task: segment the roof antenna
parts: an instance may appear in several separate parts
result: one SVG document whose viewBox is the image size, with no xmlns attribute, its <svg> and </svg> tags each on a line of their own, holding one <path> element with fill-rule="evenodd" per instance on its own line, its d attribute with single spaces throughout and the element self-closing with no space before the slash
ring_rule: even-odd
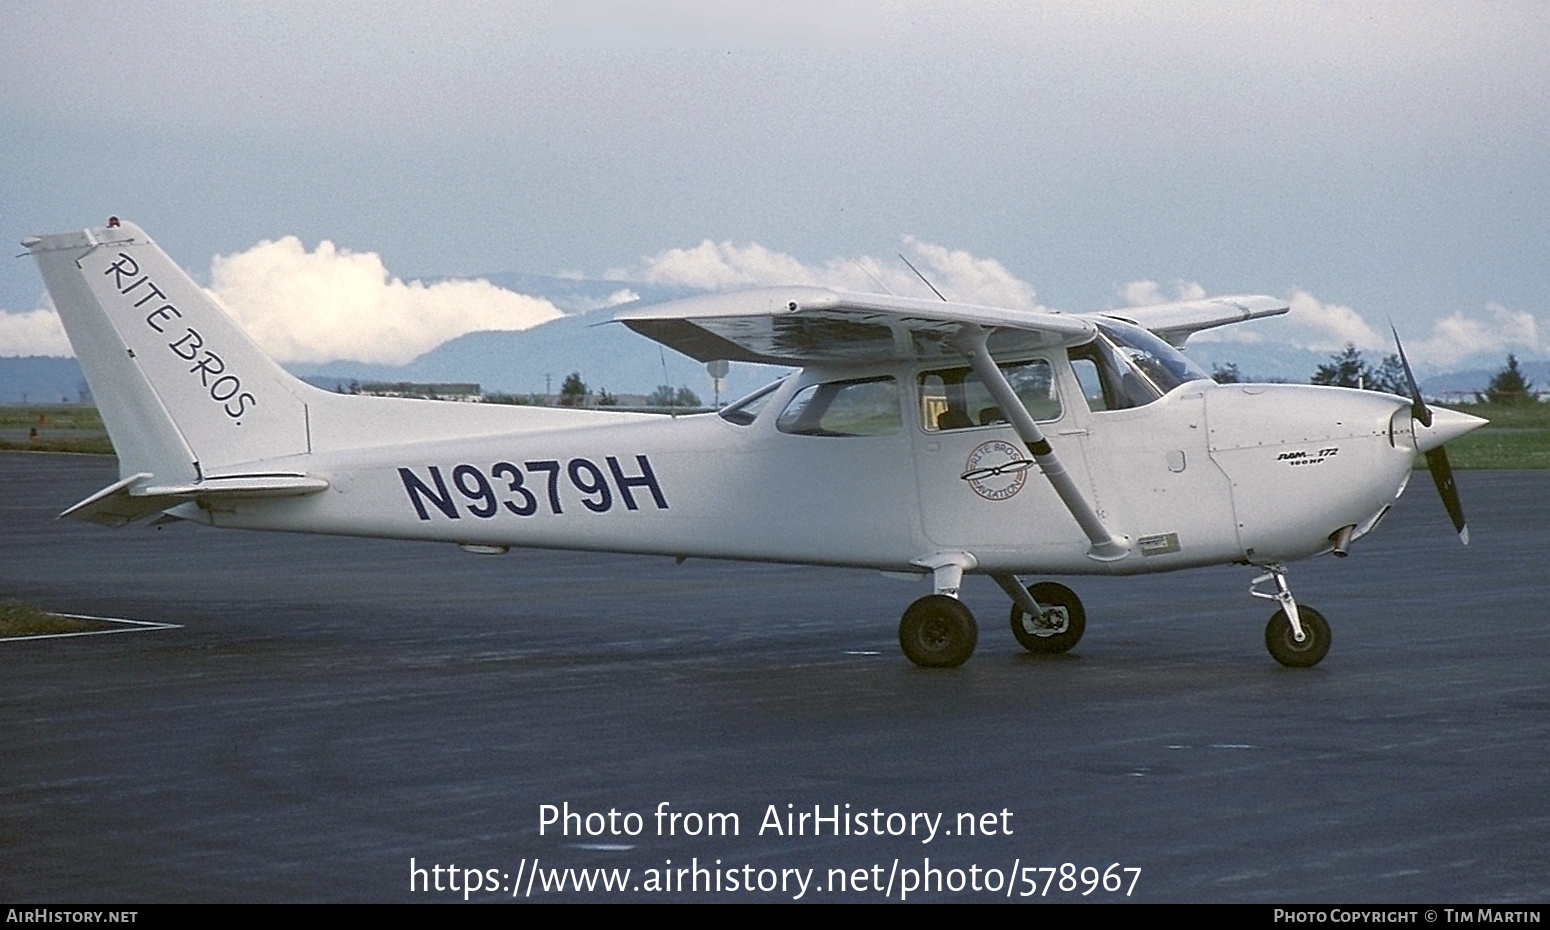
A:
<svg viewBox="0 0 1550 930">
<path fill-rule="evenodd" d="M 882 292 L 891 296 L 896 296 L 886 285 L 863 264 L 859 260 L 852 258 L 852 263 L 865 274 L 880 288 Z"/>
<path fill-rule="evenodd" d="M 901 260 L 944 302 L 948 302 L 948 300 L 916 267 L 901 253 L 896 253 Z"/>
<path fill-rule="evenodd" d="M 676 410 L 675 399 L 668 375 L 665 359 L 665 350 L 659 344 L 659 357 L 663 375 L 663 387 L 665 391 L 669 415 L 671 419 L 676 419 Z"/>
</svg>

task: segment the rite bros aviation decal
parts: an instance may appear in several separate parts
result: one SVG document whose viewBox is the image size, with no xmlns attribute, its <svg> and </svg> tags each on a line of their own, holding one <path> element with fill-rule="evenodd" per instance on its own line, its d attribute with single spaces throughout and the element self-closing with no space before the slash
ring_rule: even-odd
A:
<svg viewBox="0 0 1550 930">
<path fill-rule="evenodd" d="M 1029 468 L 1035 464 L 1033 460 L 1026 457 L 1026 452 L 1014 444 L 999 439 L 982 442 L 969 455 L 961 476 L 980 497 L 992 501 L 1005 501 L 1016 495 L 1026 485 Z"/>
<path fill-rule="evenodd" d="M 180 336 L 173 321 L 183 317 L 182 311 L 172 303 L 165 292 L 146 274 L 142 274 L 138 262 L 121 250 L 116 259 L 104 270 L 103 275 L 112 275 L 111 285 L 123 296 L 134 295 L 133 307 L 146 313 L 144 324 L 160 336 L 177 335 L 176 341 L 166 342 L 167 349 L 184 361 L 193 363 L 189 369 L 189 375 L 197 375 L 201 388 L 207 390 L 210 398 L 237 426 L 241 426 L 241 417 L 258 402 L 255 396 L 244 389 L 240 377 L 227 369 L 226 363 L 219 354 L 206 346 L 204 337 L 193 326 L 184 326 Z"/>
</svg>

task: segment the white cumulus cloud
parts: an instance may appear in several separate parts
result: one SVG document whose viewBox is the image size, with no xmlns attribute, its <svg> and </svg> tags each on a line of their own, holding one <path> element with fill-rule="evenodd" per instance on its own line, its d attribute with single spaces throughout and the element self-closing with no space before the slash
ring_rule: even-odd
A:
<svg viewBox="0 0 1550 930">
<path fill-rule="evenodd" d="M 324 240 L 310 253 L 296 237 L 262 242 L 242 252 L 213 258 L 210 291 L 267 354 L 284 363 L 346 360 L 390 364 L 403 364 L 451 339 L 474 331 L 526 329 L 563 315 L 550 301 L 499 288 L 486 280 L 458 280 L 424 283 L 393 278 L 377 253 L 349 251 Z M 0 355 L 74 355 L 51 303 L 28 312 L 0 312 Z M 603 302 L 610 306 L 639 298 L 624 288 Z"/>
<path fill-rule="evenodd" d="M 1413 364 L 1432 370 L 1447 370 L 1480 365 L 1511 353 L 1530 358 L 1550 355 L 1550 338 L 1543 337 L 1536 315 L 1490 302 L 1481 313 L 1471 314 L 1457 310 L 1433 323 L 1427 332 L 1405 332 L 1401 323 L 1407 356 Z M 1336 352 L 1349 343 L 1371 356 L 1393 354 L 1395 342 L 1386 322 L 1374 327 L 1356 308 L 1323 300 L 1298 288 L 1288 300 L 1292 310 L 1285 316 L 1245 326 L 1231 326 L 1205 332 L 1196 337 L 1202 342 L 1276 342 L 1318 352 Z M 1138 281 L 1125 286 L 1123 294 L 1150 297 L 1152 282 Z"/>
<path fill-rule="evenodd" d="M 629 288 L 621 288 L 600 299 L 596 298 L 574 297 L 568 298 L 562 301 L 567 313 L 586 313 L 594 310 L 618 307 L 640 300 L 640 294 Z M 573 280 L 585 280 L 579 276 Z"/>
<path fill-rule="evenodd" d="M 1205 288 L 1200 283 L 1177 280 L 1171 283 L 1172 294 L 1166 294 L 1157 282 L 1147 279 L 1131 281 L 1117 289 L 1128 306 L 1143 306 L 1201 299 L 1207 296 Z"/>
<path fill-rule="evenodd" d="M 502 289 L 484 280 L 455 280 L 428 284 L 392 277 L 377 253 L 344 250 L 325 240 L 310 253 L 295 236 L 278 240 L 262 242 L 244 252 L 216 257 L 212 263 L 211 290 L 264 350 L 283 362 L 319 362 L 343 359 L 390 364 L 405 363 L 448 340 L 470 332 L 486 330 L 523 330 L 562 315 L 551 302 Z"/>
<path fill-rule="evenodd" d="M 1488 359 L 1504 357 L 1509 351 L 1531 357 L 1550 354 L 1550 341 L 1541 338 L 1537 319 L 1533 314 L 1490 303 L 1478 315 L 1456 310 L 1433 324 L 1427 333 L 1403 333 L 1407 355 L 1413 363 L 1436 371 L 1482 364 Z M 1290 341 L 1304 348 L 1330 352 L 1350 343 L 1370 354 L 1395 352 L 1394 338 L 1387 325 L 1373 326 L 1355 309 L 1339 304 L 1327 303 L 1299 289 L 1290 297 L 1291 309 L 1287 319 Z"/>
<path fill-rule="evenodd" d="M 1514 354 L 1545 355 L 1550 347 L 1540 336 L 1536 318 L 1531 313 L 1512 310 L 1495 303 L 1486 305 L 1484 317 L 1470 317 L 1458 310 L 1434 324 L 1430 336 L 1408 351 L 1431 364 L 1444 367 L 1457 364 L 1472 356 Z"/>
<path fill-rule="evenodd" d="M 51 304 L 45 300 L 45 306 L 27 312 L 12 312 L 0 311 L 0 357 L 19 356 L 70 356 L 74 354 L 69 344 L 63 327 Z"/>
<path fill-rule="evenodd" d="M 1300 289 L 1293 291 L 1290 300 L 1291 308 L 1287 319 L 1292 326 L 1307 332 L 1306 344 L 1308 348 L 1328 349 L 1341 347 L 1348 343 L 1365 350 L 1391 348 L 1392 340 L 1373 329 L 1358 311 L 1348 306 L 1325 302 Z"/>
<path fill-rule="evenodd" d="M 954 250 L 906 236 L 903 243 L 924 262 L 934 285 L 952 300 L 1017 309 L 1030 309 L 1036 306 L 1034 289 L 1031 285 L 1015 277 L 999 262 L 993 259 L 977 258 L 963 250 Z"/>
<path fill-rule="evenodd" d="M 882 290 L 903 296 L 934 297 L 926 286 L 896 257 L 880 258 L 868 255 L 832 258 L 820 263 L 809 263 L 757 243 L 740 244 L 707 240 L 692 248 L 672 248 L 647 257 L 637 267 L 609 269 L 606 278 L 715 290 L 782 285 L 808 285 L 867 292 Z M 942 294 L 952 301 L 1022 309 L 1037 307 L 1034 288 L 1011 273 L 1000 262 L 904 236 L 902 242 L 912 261 Z"/>
<path fill-rule="evenodd" d="M 1376 331 L 1355 308 L 1325 301 L 1301 289 L 1294 289 L 1288 301 L 1290 308 L 1288 314 L 1257 323 L 1225 327 L 1201 333 L 1197 338 L 1204 342 L 1283 342 L 1298 348 L 1322 352 L 1339 350 L 1349 343 L 1364 351 L 1393 351 L 1392 340 L 1387 332 Z"/>
<path fill-rule="evenodd" d="M 647 258 L 639 269 L 611 269 L 607 277 L 640 280 L 648 283 L 684 286 L 710 290 L 719 290 L 777 284 L 820 284 L 817 274 L 794 257 L 755 243 L 740 246 L 730 242 L 718 243 L 708 239 L 691 248 L 670 248 Z"/>
</svg>

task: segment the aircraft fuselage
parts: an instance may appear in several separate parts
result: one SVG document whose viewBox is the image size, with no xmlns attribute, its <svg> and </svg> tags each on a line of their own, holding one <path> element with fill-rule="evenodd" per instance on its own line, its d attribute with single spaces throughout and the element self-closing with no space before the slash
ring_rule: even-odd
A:
<svg viewBox="0 0 1550 930">
<path fill-rule="evenodd" d="M 329 481 L 328 491 L 308 496 L 186 505 L 178 512 L 224 526 L 435 540 L 494 547 L 536 547 L 812 563 L 909 570 L 911 561 L 933 551 L 969 551 L 985 571 L 1128 574 L 1234 561 L 1281 562 L 1327 550 L 1332 532 L 1350 524 L 1365 529 L 1402 491 L 1415 457 L 1414 446 L 1391 425 L 1402 399 L 1343 389 L 1192 382 L 1143 407 L 1093 412 L 1061 350 L 1048 354 L 1059 412 L 1042 423 L 1051 446 L 1112 531 L 1128 539 L 1132 550 L 1122 559 L 1100 563 L 1083 555 L 1084 537 L 1005 423 L 930 431 L 916 387 L 931 366 L 805 370 L 777 387 L 750 424 L 713 415 L 634 417 L 599 412 L 556 428 L 520 429 L 526 410 L 511 407 L 511 433 L 321 453 L 265 462 L 272 469 L 294 468 Z M 778 429 L 777 417 L 805 387 L 880 378 L 900 394 L 898 426 L 870 435 L 801 434 Z"/>
</svg>

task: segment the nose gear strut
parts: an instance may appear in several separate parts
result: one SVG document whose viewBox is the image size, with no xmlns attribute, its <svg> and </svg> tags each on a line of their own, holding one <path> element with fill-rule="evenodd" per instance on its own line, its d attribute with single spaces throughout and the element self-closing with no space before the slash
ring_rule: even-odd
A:
<svg viewBox="0 0 1550 930">
<path fill-rule="evenodd" d="M 1289 667 L 1307 668 L 1317 664 L 1328 652 L 1331 642 L 1331 632 L 1328 623 L 1322 615 L 1311 607 L 1297 605 L 1287 583 L 1285 566 L 1279 563 L 1263 565 L 1267 572 L 1255 578 L 1248 589 L 1251 596 L 1278 602 L 1280 608 L 1269 620 L 1265 632 L 1267 649 L 1278 662 Z M 1260 586 L 1267 582 L 1274 582 L 1274 592 L 1260 590 Z"/>
</svg>

